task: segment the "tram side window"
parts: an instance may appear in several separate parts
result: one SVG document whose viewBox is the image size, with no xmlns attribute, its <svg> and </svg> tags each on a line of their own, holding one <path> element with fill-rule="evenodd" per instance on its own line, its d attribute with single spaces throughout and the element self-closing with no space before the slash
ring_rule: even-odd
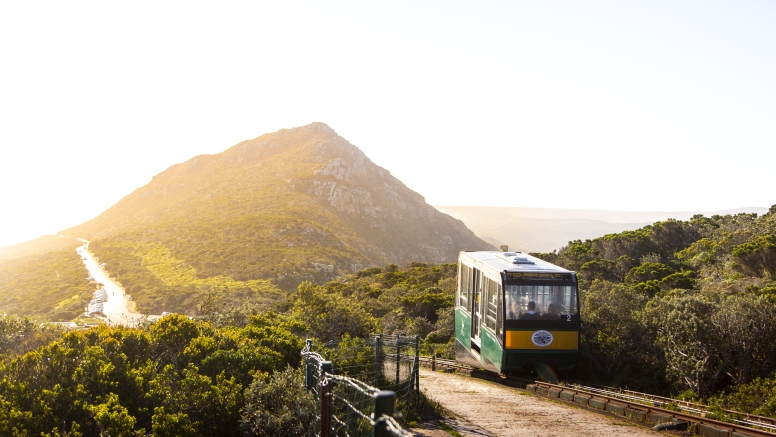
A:
<svg viewBox="0 0 776 437">
<path fill-rule="evenodd" d="M 560 319 L 562 315 L 577 314 L 576 292 L 573 286 L 522 285 L 507 285 L 505 293 L 506 303 L 506 320 L 529 319 L 546 319 L 551 320 L 556 318 Z"/>
<path fill-rule="evenodd" d="M 497 319 L 496 330 L 497 336 L 500 342 L 503 332 L 503 314 L 504 312 L 502 306 L 503 306 L 504 296 L 503 292 L 502 285 L 497 283 Z"/>
<path fill-rule="evenodd" d="M 455 305 L 457 306 L 461 306 L 461 293 L 462 269 L 462 265 L 460 261 L 459 260 L 457 267 L 457 274 L 458 272 L 457 279 L 457 285 L 455 301 Z"/>
<path fill-rule="evenodd" d="M 486 326 L 495 332 L 496 328 L 497 321 L 498 305 L 497 306 L 498 296 L 497 283 L 487 277 L 486 281 L 487 291 L 487 315 Z"/>
<path fill-rule="evenodd" d="M 459 305 L 468 308 L 469 296 L 470 289 L 471 285 L 470 270 L 472 270 L 467 266 L 461 263 L 460 270 L 460 292 Z"/>
</svg>

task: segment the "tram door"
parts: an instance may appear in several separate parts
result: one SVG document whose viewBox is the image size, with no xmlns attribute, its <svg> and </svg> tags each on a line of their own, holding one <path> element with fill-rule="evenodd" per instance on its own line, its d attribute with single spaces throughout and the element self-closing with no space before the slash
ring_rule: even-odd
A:
<svg viewBox="0 0 776 437">
<path fill-rule="evenodd" d="M 480 343 L 480 326 L 482 314 L 482 299 L 481 276 L 481 272 L 477 269 L 473 267 L 473 291 L 474 297 L 472 300 L 472 312 L 471 310 L 472 318 L 472 339 L 479 347 Z"/>
</svg>

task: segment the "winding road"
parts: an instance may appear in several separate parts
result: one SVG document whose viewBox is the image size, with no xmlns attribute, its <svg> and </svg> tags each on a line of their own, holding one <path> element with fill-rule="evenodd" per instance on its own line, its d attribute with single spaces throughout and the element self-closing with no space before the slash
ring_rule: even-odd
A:
<svg viewBox="0 0 776 437">
<path fill-rule="evenodd" d="M 84 244 L 76 249 L 91 277 L 98 283 L 102 284 L 107 293 L 107 299 L 103 304 L 103 312 L 105 316 L 100 318 L 106 321 L 110 325 L 119 325 L 131 327 L 135 327 L 144 320 L 154 320 L 161 316 L 153 316 L 141 314 L 134 311 L 134 305 L 121 285 L 112 279 L 88 250 L 89 241 L 78 239 L 86 244 Z"/>
</svg>

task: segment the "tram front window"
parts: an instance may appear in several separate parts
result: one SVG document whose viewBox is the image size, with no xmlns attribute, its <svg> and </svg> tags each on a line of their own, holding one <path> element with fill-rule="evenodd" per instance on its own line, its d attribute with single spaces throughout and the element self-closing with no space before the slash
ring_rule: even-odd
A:
<svg viewBox="0 0 776 437">
<path fill-rule="evenodd" d="M 575 286 L 566 285 L 505 285 L 506 315 L 506 320 L 533 319 L 545 319 L 550 320 L 557 319 L 563 316 L 573 315 L 577 314 L 577 298 Z"/>
</svg>

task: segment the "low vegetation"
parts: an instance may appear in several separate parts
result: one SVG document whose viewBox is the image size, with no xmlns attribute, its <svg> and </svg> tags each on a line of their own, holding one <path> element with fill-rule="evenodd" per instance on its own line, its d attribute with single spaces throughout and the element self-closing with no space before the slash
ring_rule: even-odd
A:
<svg viewBox="0 0 776 437">
<path fill-rule="evenodd" d="M 90 251 L 96 246 L 100 261 L 107 264 L 106 270 L 123 286 L 136 302 L 138 311 L 154 314 L 159 314 L 164 311 L 175 311 L 184 313 L 195 314 L 202 311 L 201 305 L 203 295 L 208 295 L 208 302 L 231 307 L 247 302 L 267 308 L 284 299 L 287 293 L 282 292 L 274 283 L 264 279 L 252 279 L 239 281 L 225 275 L 213 276 L 201 275 L 192 264 L 175 257 L 168 248 L 159 244 L 115 241 L 106 243 L 91 243 Z"/>
<path fill-rule="evenodd" d="M 143 329 L 101 328 L 70 332 L 60 331 L 53 339 L 49 329 L 14 316 L 0 316 L 0 434 L 18 436 L 44 435 L 49 436 L 189 436 L 210 435 L 214 436 L 271 435 L 260 432 L 271 427 L 293 430 L 285 435 L 307 435 L 313 422 L 309 414 L 310 399 L 301 389 L 286 391 L 284 396 L 278 397 L 278 390 L 288 390 L 287 383 L 291 380 L 300 388 L 299 353 L 303 343 L 297 334 L 298 324 L 275 312 L 253 317 L 245 326 L 217 327 L 210 323 L 191 320 L 186 316 L 171 315 Z M 307 416 L 280 414 L 292 405 L 299 411 L 308 411 Z M 268 409 L 272 418 L 265 417 Z M 274 409 L 266 408 L 268 401 Z"/>
<path fill-rule="evenodd" d="M 689 221 L 667 220 L 641 229 L 584 241 L 574 241 L 559 251 L 539 256 L 579 273 L 583 323 L 578 376 L 611 385 L 621 385 L 654 393 L 675 394 L 749 412 L 772 415 L 776 399 L 773 383 L 776 378 L 776 269 L 776 209 L 774 205 L 766 215 L 746 214 L 707 217 L 695 216 Z"/>
<path fill-rule="evenodd" d="M 90 300 L 95 287 L 86 281 L 88 273 L 84 268 L 82 261 L 74 249 L 83 243 L 68 238 L 69 244 L 62 248 L 49 252 L 24 256 L 20 258 L 6 259 L 0 262 L 0 311 L 16 314 L 35 316 L 51 321 L 68 321 L 83 313 L 84 306 Z"/>
<path fill-rule="evenodd" d="M 48 435 L 272 435 L 273 429 L 289 435 L 304 435 L 308 417 L 310 400 L 303 391 L 283 389 L 300 384 L 299 353 L 305 338 L 313 338 L 318 346 L 335 339 L 366 336 L 376 332 L 419 336 L 422 353 L 453 357 L 453 310 L 456 281 L 456 265 L 415 263 L 371 268 L 323 282 L 303 281 L 289 294 L 271 282 L 201 274 L 198 268 L 177 258 L 174 251 L 163 245 L 103 243 L 100 254 L 124 251 L 139 261 L 136 267 L 109 265 L 113 274 L 133 285 L 132 275 L 145 275 L 159 285 L 148 297 L 161 294 L 159 306 L 171 305 L 171 298 L 188 304 L 194 321 L 185 316 L 170 316 L 140 329 L 100 328 L 71 332 L 10 315 L 0 318 L 0 420 L 0 435 Z M 688 221 L 667 220 L 640 229 L 583 241 L 577 240 L 556 252 L 536 255 L 578 272 L 580 280 L 582 331 L 578 367 L 568 378 L 619 386 L 706 403 L 724 420 L 723 408 L 776 417 L 776 206 L 767 215 L 697 216 Z M 41 269 L 61 263 L 60 275 L 69 265 L 82 276 L 79 260 L 40 257 Z"/>
</svg>

